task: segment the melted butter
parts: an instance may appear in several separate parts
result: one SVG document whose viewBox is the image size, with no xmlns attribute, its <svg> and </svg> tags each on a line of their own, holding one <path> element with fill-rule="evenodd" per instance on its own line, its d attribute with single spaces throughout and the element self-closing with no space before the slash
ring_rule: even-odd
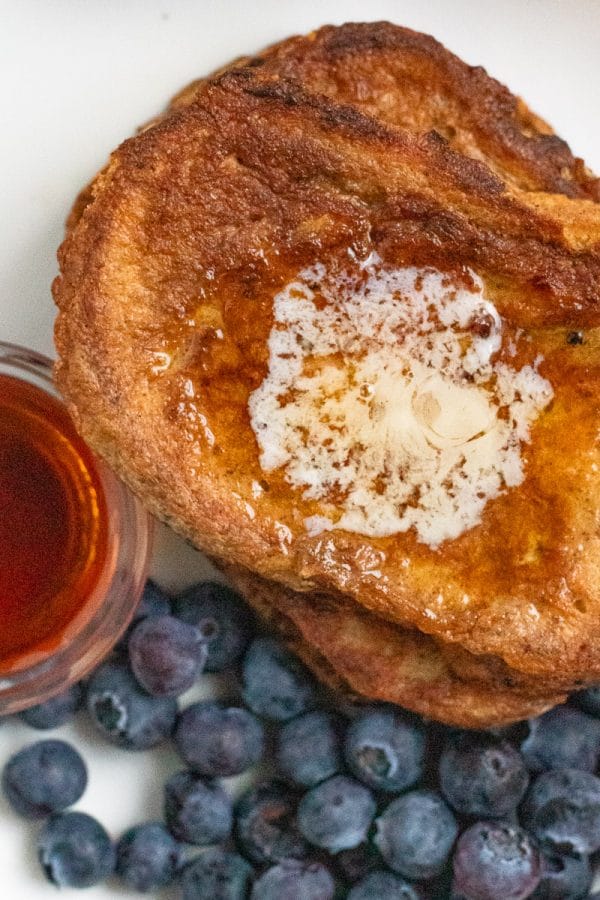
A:
<svg viewBox="0 0 600 900">
<path fill-rule="evenodd" d="M 388 270 L 373 254 L 357 272 L 329 271 L 319 264 L 303 271 L 274 297 L 274 324 L 268 340 L 269 370 L 259 387 L 249 396 L 249 418 L 261 451 L 260 462 L 264 472 L 282 471 L 288 484 L 300 490 L 304 499 L 328 506 L 328 515 L 315 514 L 303 520 L 309 535 L 338 528 L 380 538 L 414 528 L 418 539 L 433 548 L 475 526 L 488 502 L 525 479 L 520 447 L 530 439 L 530 426 L 554 395 L 550 384 L 536 372 L 540 359 L 517 370 L 500 359 L 503 325 L 496 309 L 484 295 L 481 281 L 471 272 L 471 287 L 459 287 L 439 272 L 409 268 Z"/>
</svg>

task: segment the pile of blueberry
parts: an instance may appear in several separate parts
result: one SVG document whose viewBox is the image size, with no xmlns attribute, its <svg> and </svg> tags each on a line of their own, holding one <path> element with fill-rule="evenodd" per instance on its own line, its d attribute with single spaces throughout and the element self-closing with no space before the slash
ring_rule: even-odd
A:
<svg viewBox="0 0 600 900">
<path fill-rule="evenodd" d="M 182 900 L 420 900 L 522 900 L 563 900 L 590 897 L 594 855 L 600 848 L 600 779 L 595 775 L 600 757 L 600 689 L 589 690 L 530 723 L 491 732 L 465 732 L 426 722 L 396 707 L 353 704 L 322 692 L 299 661 L 274 638 L 257 632 L 252 615 L 235 593 L 215 583 L 200 584 L 172 600 L 149 581 L 134 623 L 113 655 L 83 684 L 20 715 L 33 728 L 47 729 L 63 724 L 83 704 L 102 737 L 133 752 L 172 739 L 184 765 L 164 785 L 164 821 L 138 824 L 115 843 L 94 817 L 67 809 L 81 798 L 87 782 L 86 765 L 75 748 L 60 740 L 42 740 L 25 747 L 8 761 L 3 774 L 3 791 L 15 811 L 28 818 L 45 820 L 38 837 L 39 860 L 48 880 L 59 886 L 87 887 L 113 875 L 128 887 L 147 894 L 174 884 Z M 229 670 L 230 702 L 201 701 L 179 710 L 177 700 L 203 673 Z M 235 801 L 220 780 L 256 770 L 270 779 L 256 780 Z"/>
</svg>

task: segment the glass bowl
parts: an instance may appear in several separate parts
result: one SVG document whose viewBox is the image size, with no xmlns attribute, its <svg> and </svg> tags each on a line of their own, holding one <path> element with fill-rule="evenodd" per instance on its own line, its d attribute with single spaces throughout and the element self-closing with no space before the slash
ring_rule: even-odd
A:
<svg viewBox="0 0 600 900">
<path fill-rule="evenodd" d="M 81 608 L 62 631 L 56 645 L 47 650 L 35 648 L 10 659 L 10 665 L 0 659 L 0 716 L 12 713 L 39 703 L 81 679 L 100 663 L 122 636 L 131 620 L 139 602 L 147 574 L 153 531 L 153 521 L 136 498 L 99 458 L 93 458 L 104 495 L 107 513 L 107 550 L 97 578 Z M 21 346 L 0 342 L 0 374 L 27 382 L 60 402 L 60 395 L 52 381 L 52 362 L 49 358 Z"/>
</svg>

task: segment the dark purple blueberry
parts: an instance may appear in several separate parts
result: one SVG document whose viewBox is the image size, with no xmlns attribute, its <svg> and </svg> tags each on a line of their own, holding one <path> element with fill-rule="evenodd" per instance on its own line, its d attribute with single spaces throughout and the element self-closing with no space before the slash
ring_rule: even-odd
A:
<svg viewBox="0 0 600 900">
<path fill-rule="evenodd" d="M 523 759 L 516 749 L 507 742 L 483 733 L 461 733 L 450 737 L 441 754 L 439 766 L 440 788 L 445 798 L 455 810 L 464 815 L 489 818 L 506 817 L 515 810 L 525 794 L 529 779 Z"/>
<path fill-rule="evenodd" d="M 439 874 L 447 861 L 458 832 L 458 827 L 453 814 L 440 795 L 431 790 L 415 790 L 404 795 L 391 802 L 376 821 L 377 832 L 374 840 L 388 866 L 396 872 L 410 879 L 429 879 Z"/>
<path fill-rule="evenodd" d="M 413 885 L 397 875 L 383 870 L 379 870 L 371 873 L 349 891 L 346 900 L 420 900 L 419 895 Z"/>
<path fill-rule="evenodd" d="M 152 747 L 171 735 L 174 727 L 177 713 L 176 699 L 150 697 L 140 686 L 124 664 L 110 661 L 103 664 L 95 671 L 87 685 L 87 708 L 94 724 L 104 736 L 117 745 L 129 750 L 143 750 Z"/>
<path fill-rule="evenodd" d="M 571 695 L 571 701 L 583 710 L 596 718 L 600 717 L 600 684 L 575 693 Z"/>
<path fill-rule="evenodd" d="M 298 659 L 273 638 L 267 637 L 258 637 L 252 642 L 244 658 L 243 665 L 243 698 L 248 707 L 257 715 L 277 721 L 286 721 L 306 711 L 314 705 L 314 683 L 312 677 Z"/>
<path fill-rule="evenodd" d="M 198 773 L 211 777 L 225 777 L 240 774 L 254 765 L 261 759 L 264 745 L 264 733 L 260 721 L 244 708 L 226 707 L 213 701 L 204 701 L 189 706 L 179 715 L 174 737 L 176 746 L 184 761 Z"/>
<path fill-rule="evenodd" d="M 587 896 L 592 883 L 592 869 L 588 857 L 582 856 L 571 856 L 556 854 L 542 854 L 542 876 L 539 885 L 531 896 L 532 900 L 578 900 Z"/>
<path fill-rule="evenodd" d="M 192 772 L 182 771 L 170 777 L 165 785 L 165 819 L 169 829 L 175 838 L 186 843 L 203 846 L 224 841 L 229 837 L 233 822 L 232 802 L 228 794 L 217 784 L 207 783 Z"/>
<path fill-rule="evenodd" d="M 63 692 L 52 697 L 41 703 L 22 711 L 19 715 L 20 719 L 31 727 L 42 730 L 57 728 L 69 721 L 80 707 L 83 696 L 82 685 L 76 683 Z"/>
<path fill-rule="evenodd" d="M 129 639 L 128 648 L 129 660 L 132 672 L 140 685 L 151 695 L 157 697 L 177 697 L 192 686 L 203 669 L 207 653 L 200 631 L 172 616 L 151 616 L 141 621 L 134 629 Z"/>
<path fill-rule="evenodd" d="M 155 891 L 172 884 L 183 861 L 182 849 L 162 823 L 149 822 L 132 827 L 124 833 L 117 845 L 116 873 L 126 886 L 141 893 Z"/>
<path fill-rule="evenodd" d="M 289 858 L 301 859 L 307 855 L 308 847 L 298 829 L 296 821 L 297 801 L 289 790 L 283 785 L 276 782 L 269 782 L 251 789 L 244 794 L 237 803 L 235 814 L 237 842 L 244 855 L 253 862 L 260 865 L 276 863 Z"/>
<path fill-rule="evenodd" d="M 210 672 L 219 672 L 233 665 L 241 658 L 253 636 L 255 624 L 254 616 L 239 595 L 224 585 L 214 582 L 204 582 L 189 588 L 173 601 L 174 614 L 185 622 L 198 628 L 207 647 L 208 653 L 205 669 Z"/>
<path fill-rule="evenodd" d="M 339 852 L 335 858 L 336 871 L 344 881 L 354 883 L 363 879 L 373 871 L 383 868 L 384 862 L 377 848 L 368 840 L 352 848 Z"/>
<path fill-rule="evenodd" d="M 305 794 L 299 804 L 297 817 L 299 830 L 310 843 L 333 854 L 358 845 L 365 840 L 376 811 L 375 801 L 369 789 L 354 779 L 344 776 L 338 775 L 314 787 Z"/>
<path fill-rule="evenodd" d="M 183 870 L 181 878 L 181 900 L 246 900 L 251 882 L 253 871 L 249 863 L 237 854 L 218 848 L 210 848 L 189 863 Z"/>
<path fill-rule="evenodd" d="M 154 581 L 148 580 L 145 585 L 142 596 L 124 636 L 120 640 L 115 649 L 120 653 L 126 654 L 130 635 L 140 621 L 150 616 L 160 616 L 171 615 L 172 611 L 171 606 L 171 599 Z"/>
<path fill-rule="evenodd" d="M 286 860 L 270 868 L 255 882 L 251 894 L 251 900 L 332 900 L 335 890 L 335 884 L 332 876 L 325 866 L 317 862 L 303 862 L 295 860 Z"/>
<path fill-rule="evenodd" d="M 35 819 L 43 818 L 52 813 L 64 810 L 78 801 L 83 794 L 87 784 L 87 769 L 81 756 L 71 745 L 59 740 L 43 740 L 27 746 L 10 758 L 4 767 L 2 779 L 3 790 L 10 804 L 17 813 L 28 818 Z"/>
<path fill-rule="evenodd" d="M 333 715 L 321 710 L 304 714 L 284 724 L 279 733 L 276 752 L 277 763 L 281 773 L 293 783 L 302 787 L 311 787 L 332 776 L 340 770 L 342 762 L 340 748 L 339 723 Z"/>
<path fill-rule="evenodd" d="M 106 831 L 98 821 L 89 815 L 79 812 L 57 813 L 50 817 L 42 828 L 38 836 L 38 858 L 48 880 L 56 886 L 82 888 L 94 885 L 110 876 L 115 869 L 115 849 Z"/>
<path fill-rule="evenodd" d="M 454 889 L 457 894 L 472 900 L 523 900 L 531 895 L 539 883 L 541 875 L 541 862 L 539 853 L 528 834 L 519 828 L 498 821 L 494 822 L 478 822 L 466 830 L 458 840 L 454 855 Z"/>
<path fill-rule="evenodd" d="M 522 807 L 522 824 L 545 846 L 553 846 L 563 853 L 586 855 L 600 849 L 600 779 L 589 773 L 571 769 L 563 769 L 541 773 L 529 789 Z"/>
<path fill-rule="evenodd" d="M 163 616 L 172 614 L 171 599 L 168 594 L 149 578 L 145 584 L 141 598 L 133 617 L 132 624 L 136 623 L 149 616 Z"/>
<path fill-rule="evenodd" d="M 396 708 L 370 708 L 357 717 L 348 727 L 345 743 L 345 755 L 349 768 L 356 777 L 375 790 L 399 792 L 415 784 L 423 775 L 425 760 L 425 733 L 422 724 L 416 719 Z"/>
<path fill-rule="evenodd" d="M 580 711 L 567 706 L 559 706 L 536 718 L 529 721 L 529 734 L 520 746 L 529 770 L 536 771 L 570 768 L 591 772 L 596 770 L 600 753 L 600 722 Z"/>
</svg>

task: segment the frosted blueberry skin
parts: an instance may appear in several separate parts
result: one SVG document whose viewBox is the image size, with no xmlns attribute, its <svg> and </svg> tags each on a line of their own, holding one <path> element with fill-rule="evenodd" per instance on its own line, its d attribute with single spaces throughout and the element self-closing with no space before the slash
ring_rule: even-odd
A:
<svg viewBox="0 0 600 900">
<path fill-rule="evenodd" d="M 532 900 L 565 900 L 565 898 L 582 898 L 587 896 L 591 887 L 593 875 L 589 857 L 542 853 L 542 876 L 538 886 L 531 896 Z"/>
<path fill-rule="evenodd" d="M 428 879 L 441 874 L 448 859 L 458 832 L 458 827 L 455 817 L 440 795 L 430 790 L 415 790 L 403 795 L 390 803 L 376 821 L 377 830 L 374 841 L 388 866 L 395 872 L 409 879 Z"/>
<path fill-rule="evenodd" d="M 591 773 L 570 769 L 542 772 L 531 785 L 521 808 L 521 823 L 545 847 L 557 847 L 561 852 L 583 855 L 593 853 L 600 849 L 600 779 Z"/>
<path fill-rule="evenodd" d="M 271 781 L 254 787 L 241 796 L 235 808 L 235 834 L 238 845 L 244 856 L 258 865 L 273 864 L 290 858 L 301 859 L 307 856 L 309 851 L 308 844 L 298 829 L 297 818 L 297 798 L 287 786 L 279 782 Z"/>
<path fill-rule="evenodd" d="M 81 684 L 76 683 L 63 692 L 52 697 L 45 701 L 19 713 L 19 718 L 28 725 L 33 728 L 41 730 L 47 730 L 59 727 L 69 721 L 81 706 L 83 699 L 84 692 Z"/>
<path fill-rule="evenodd" d="M 182 771 L 171 776 L 165 784 L 164 794 L 165 800 L 164 804 L 165 818 L 170 832 L 177 840 L 196 845 L 204 846 L 225 841 L 230 835 L 233 822 L 232 802 L 228 794 L 217 784 L 207 783 L 192 772 Z"/>
<path fill-rule="evenodd" d="M 483 818 L 495 818 L 508 816 L 516 810 L 527 789 L 529 778 L 523 757 L 510 743 L 483 733 L 460 733 L 449 738 L 444 747 L 439 761 L 439 777 L 441 793 L 454 809 L 462 815 Z"/>
<path fill-rule="evenodd" d="M 571 695 L 570 701 L 584 711 L 593 716 L 600 719 L 600 684 L 575 693 Z"/>
<path fill-rule="evenodd" d="M 418 719 L 400 710 L 389 707 L 375 707 L 359 715 L 348 727 L 344 747 L 345 759 L 352 773 L 360 780 L 374 790 L 390 792 L 400 792 L 415 784 L 423 776 L 425 765 L 426 737 L 424 727 Z"/>
<path fill-rule="evenodd" d="M 335 892 L 335 882 L 329 870 L 322 864 L 318 862 L 304 862 L 296 860 L 286 860 L 266 870 L 254 884 L 251 894 L 251 900 L 284 900 L 288 898 L 292 900 L 332 900 Z"/>
<path fill-rule="evenodd" d="M 209 777 L 227 777 L 243 773 L 260 761 L 264 748 L 264 730 L 259 720 L 249 711 L 240 707 L 228 707 L 212 701 L 205 701 L 190 705 L 179 715 L 174 735 L 176 748 L 186 764 L 200 774 Z"/>
<path fill-rule="evenodd" d="M 129 665 L 137 681 L 146 692 L 155 697 L 176 697 L 190 689 L 204 668 L 207 655 L 207 649 L 199 630 L 172 616 L 148 616 L 136 626 L 130 636 L 128 644 Z"/>
<path fill-rule="evenodd" d="M 94 885 L 108 878 L 114 870 L 116 861 L 115 849 L 106 831 L 98 821 L 87 814 L 76 812 L 68 812 L 52 815 L 43 826 L 38 837 L 38 857 L 43 870 L 48 880 L 56 886 L 82 888 Z"/>
<path fill-rule="evenodd" d="M 183 860 L 182 848 L 161 822 L 148 822 L 130 828 L 121 836 L 116 849 L 116 874 L 126 886 L 141 893 L 159 890 L 173 884 Z"/>
<path fill-rule="evenodd" d="M 44 818 L 50 814 L 64 810 L 78 801 L 83 794 L 87 785 L 87 768 L 79 752 L 68 743 L 58 740 L 43 740 L 25 747 L 11 757 L 4 767 L 2 778 L 2 786 L 4 793 L 12 808 L 22 816 L 32 819 Z"/>
<path fill-rule="evenodd" d="M 453 858 L 454 880 L 454 890 L 457 895 L 480 900 L 524 900 L 530 896 L 539 884 L 542 870 L 540 855 L 533 839 L 520 828 L 497 821 L 493 822 L 477 822 L 465 831 L 458 840 Z"/>
<path fill-rule="evenodd" d="M 332 776 L 341 770 L 342 762 L 340 732 L 340 724 L 334 715 L 322 710 L 317 710 L 297 717 L 284 724 L 277 737 L 276 759 L 279 770 L 291 783 L 299 787 L 311 787 Z"/>
<path fill-rule="evenodd" d="M 529 733 L 521 745 L 521 750 L 528 768 L 532 771 L 540 771 L 554 769 L 574 768 L 582 771 L 596 772 L 600 755 L 600 721 L 577 709 L 563 705 L 555 708 L 529 722 Z"/>
<path fill-rule="evenodd" d="M 357 846 L 365 840 L 376 812 L 376 803 L 370 790 L 354 779 L 346 776 L 338 775 L 314 787 L 303 796 L 299 804 L 297 817 L 299 830 L 310 843 L 333 854 Z"/>
<path fill-rule="evenodd" d="M 249 863 L 236 853 L 219 848 L 210 848 L 184 867 L 181 876 L 181 900 L 246 900 L 254 871 Z"/>
<path fill-rule="evenodd" d="M 247 651 L 242 664 L 243 699 L 247 706 L 258 716 L 277 721 L 287 721 L 314 707 L 315 693 L 314 679 L 300 661 L 276 640 L 270 637 L 254 638 Z"/>
<path fill-rule="evenodd" d="M 140 600 L 125 634 L 114 649 L 121 654 L 127 654 L 129 637 L 135 628 L 137 624 L 147 617 L 154 616 L 170 615 L 172 611 L 171 604 L 171 599 L 168 594 L 164 591 L 151 579 L 147 580 Z"/>
<path fill-rule="evenodd" d="M 146 693 L 123 663 L 109 660 L 101 665 L 92 675 L 87 685 L 86 696 L 87 709 L 94 724 L 102 735 L 116 745 L 129 750 L 145 750 L 160 743 L 172 734 L 177 716 L 177 701 L 173 698 L 155 698 Z"/>
<path fill-rule="evenodd" d="M 414 886 L 399 876 L 385 870 L 379 870 L 371 873 L 351 889 L 347 895 L 347 900 L 421 900 Z"/>
<path fill-rule="evenodd" d="M 254 634 L 255 628 L 255 620 L 253 614 L 242 598 L 227 586 L 214 582 L 203 582 L 189 588 L 173 600 L 173 613 L 181 620 L 197 628 L 200 632 L 207 649 L 205 669 L 209 672 L 219 672 L 237 663 L 245 651 Z"/>
</svg>

